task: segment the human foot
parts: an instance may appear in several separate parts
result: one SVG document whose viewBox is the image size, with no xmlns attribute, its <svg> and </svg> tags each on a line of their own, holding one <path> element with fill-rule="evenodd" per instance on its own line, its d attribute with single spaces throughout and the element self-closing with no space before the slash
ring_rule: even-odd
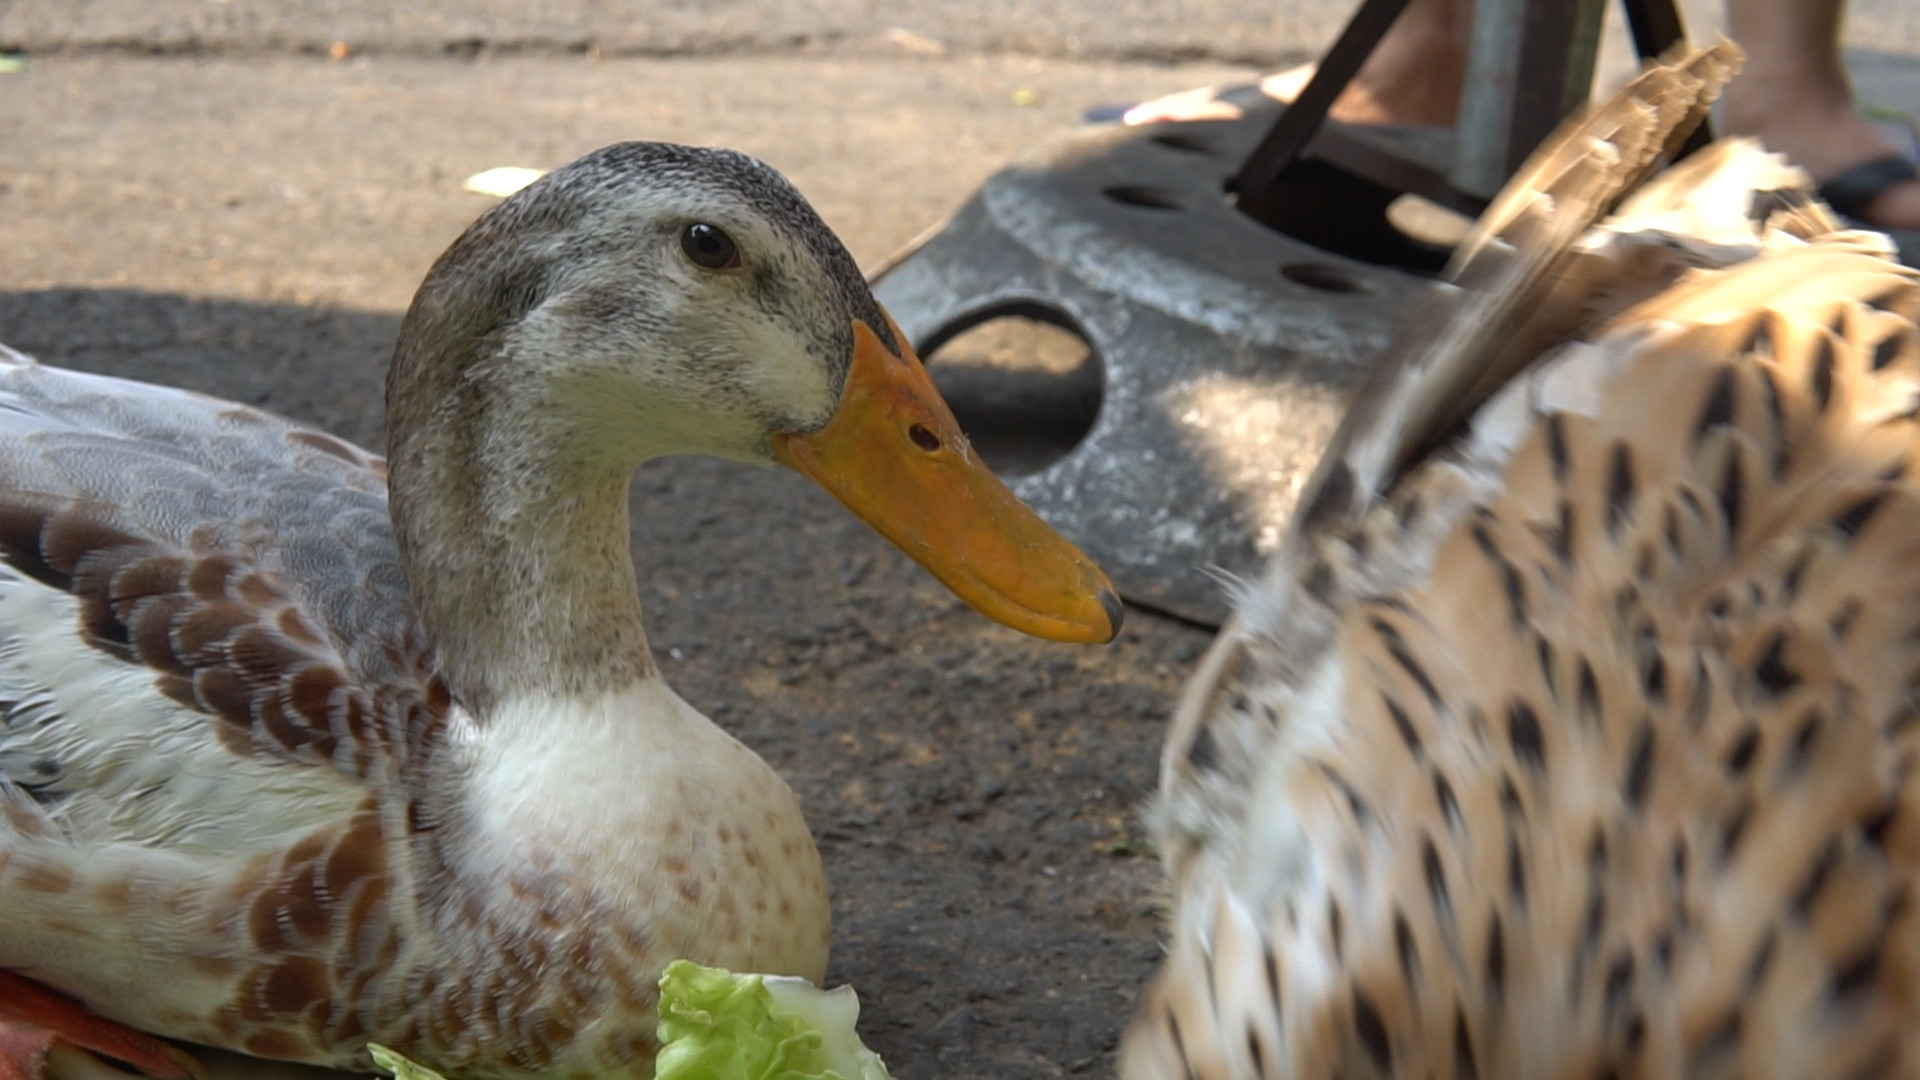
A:
<svg viewBox="0 0 1920 1080">
<path fill-rule="evenodd" d="M 1448 71 L 1444 59 L 1429 68 L 1405 73 L 1391 69 L 1375 78 L 1364 68 L 1334 102 L 1328 113 L 1332 119 L 1351 124 L 1408 124 L 1448 126 L 1454 122 L 1460 96 L 1460 76 L 1464 66 Z M 1158 122 L 1236 119 L 1242 114 L 1239 107 L 1220 97 L 1218 88 L 1206 87 L 1178 92 L 1135 105 L 1124 113 L 1123 122 L 1130 125 Z M 1292 104 L 1316 72 L 1317 64 L 1308 63 L 1264 77 L 1258 85 L 1263 95 Z"/>
<path fill-rule="evenodd" d="M 1405 124 L 1451 126 L 1456 118 L 1464 80 L 1471 21 L 1471 4 L 1465 0 L 1412 0 L 1329 109 L 1330 118 L 1352 124 Z M 1241 115 L 1238 107 L 1220 98 L 1217 90 L 1206 88 L 1171 95 L 1135 106 L 1123 116 L 1127 125 L 1172 120 L 1234 119 Z M 1291 104 L 1317 71 L 1310 62 L 1264 78 L 1259 89 L 1269 97 Z"/>
<path fill-rule="evenodd" d="M 1730 84 L 1725 96 L 1724 124 L 1727 134 L 1757 137 L 1769 150 L 1785 155 L 1822 186 L 1834 182 L 1830 191 L 1838 203 L 1844 187 L 1853 187 L 1861 197 L 1836 208 L 1874 227 L 1891 230 L 1920 229 L 1920 179 L 1883 166 L 1877 183 L 1864 183 L 1867 175 L 1860 167 L 1901 157 L 1901 152 L 1874 123 L 1860 114 L 1850 92 L 1844 89 L 1807 93 L 1806 85 L 1773 85 L 1744 76 Z M 1848 185 L 1848 173 L 1860 179 Z"/>
<path fill-rule="evenodd" d="M 1403 124 L 1451 126 L 1457 114 L 1466 59 L 1456 51 L 1442 48 L 1425 64 L 1406 66 L 1371 64 L 1363 68 L 1336 99 L 1328 114 L 1332 119 L 1353 124 Z M 1278 100 L 1292 102 L 1302 92 L 1318 68 L 1310 62 L 1264 78 L 1259 85 L 1263 93 Z"/>
</svg>

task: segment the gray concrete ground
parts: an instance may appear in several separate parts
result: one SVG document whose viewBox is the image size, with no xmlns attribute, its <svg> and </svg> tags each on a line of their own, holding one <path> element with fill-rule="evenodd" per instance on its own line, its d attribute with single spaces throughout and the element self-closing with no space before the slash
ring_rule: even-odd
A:
<svg viewBox="0 0 1920 1080">
<path fill-rule="evenodd" d="M 984 4 L 913 0 L 758 0 L 649 3 L 632 0 L 449 0 L 428 4 L 396 4 L 382 0 L 316 0 L 295 4 L 261 0 L 16 0 L 0 6 L 0 46 L 36 52 L 94 50 L 139 53 L 227 52 L 253 55 L 268 51 L 324 53 L 337 41 L 376 51 L 455 56 L 482 49 L 553 54 L 598 52 L 605 56 L 708 56 L 743 53 L 840 52 L 870 56 L 894 48 L 923 55 L 931 42 L 947 52 L 1124 61 L 1277 63 L 1315 53 L 1342 26 L 1351 6 L 1326 0 L 1001 0 Z M 1906 0 L 1853 0 L 1846 37 L 1856 47 L 1911 53 L 1920 37 L 1920 9 Z M 1719 0 L 1682 0 L 1689 23 L 1699 30 L 1720 25 Z"/>
<path fill-rule="evenodd" d="M 648 4 L 590 0 L 491 0 L 405 5 L 376 0 L 0 0 L 0 52 L 26 52 L 25 69 L 0 76 L 0 338 L 53 362 L 173 383 L 257 403 L 377 446 L 382 372 L 400 314 L 430 261 L 489 201 L 459 189 L 462 177 L 497 164 L 552 166 L 606 142 L 637 137 L 723 144 L 756 153 L 790 174 L 869 267 L 938 219 L 1008 157 L 1075 123 L 1083 107 L 1230 79 L 1313 54 L 1340 26 L 1347 5 L 1326 0 L 1072 0 L 968 4 L 811 0 Z M 866 1001 L 865 1029 L 902 1077 L 1102 1075 L 1134 991 L 1156 961 L 1156 865 L 1141 854 L 1133 813 L 1149 792 L 1170 695 L 1209 635 L 1141 611 L 1111 650 L 1040 646 L 984 624 L 822 496 L 789 476 L 698 461 L 649 466 L 637 481 L 634 532 L 652 631 L 676 687 L 767 756 L 800 792 L 830 868 L 838 926 L 832 981 L 853 981 Z M 1909 0 L 1859 0 L 1849 34 L 1865 97 L 1920 114 L 1920 6 Z M 1712 24 L 1715 4 L 1688 0 L 1697 25 Z"/>
</svg>

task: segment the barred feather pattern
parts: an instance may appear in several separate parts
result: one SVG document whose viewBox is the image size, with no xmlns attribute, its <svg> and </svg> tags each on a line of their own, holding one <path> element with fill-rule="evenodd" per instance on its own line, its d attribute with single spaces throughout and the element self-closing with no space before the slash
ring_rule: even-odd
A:
<svg viewBox="0 0 1920 1080">
<path fill-rule="evenodd" d="M 1175 887 L 1169 956 L 1123 1041 L 1122 1077 L 1779 1078 L 1920 1076 L 1915 915 L 1920 577 L 1920 275 L 1893 262 L 1884 237 L 1840 231 L 1803 176 L 1746 142 L 1724 142 L 1649 180 L 1647 172 L 1738 59 L 1725 44 L 1657 68 L 1551 142 L 1498 202 L 1454 268 L 1454 296 L 1381 367 L 1355 404 L 1269 577 L 1251 587 L 1185 693 L 1168 740 L 1153 821 Z M 1578 229 L 1509 230 L 1501 213 L 1518 205 L 1570 216 Z M 1617 177 L 1568 191 L 1583 161 Z M 1526 270 L 1480 273 L 1484 257 Z M 1675 86 L 1693 106 L 1662 110 Z M 1617 119 L 1674 115 L 1638 129 Z"/>
</svg>

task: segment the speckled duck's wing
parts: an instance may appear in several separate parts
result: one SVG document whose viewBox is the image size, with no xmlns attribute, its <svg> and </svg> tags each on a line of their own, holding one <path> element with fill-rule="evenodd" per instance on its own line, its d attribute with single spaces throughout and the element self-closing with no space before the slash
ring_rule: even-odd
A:
<svg viewBox="0 0 1920 1080">
<path fill-rule="evenodd" d="M 1396 548 L 1415 541 L 1397 537 L 1351 561 L 1343 539 L 1424 451 L 1437 445 L 1505 380 L 1547 348 L 1666 286 L 1689 267 L 1718 264 L 1751 254 L 1766 221 L 1755 224 L 1745 205 L 1714 225 L 1737 249 L 1698 254 L 1664 230 L 1627 226 L 1592 228 L 1698 124 L 1740 62 L 1738 50 L 1725 42 L 1646 69 L 1609 102 L 1570 122 L 1538 149 L 1463 240 L 1440 282 L 1366 374 L 1305 488 L 1289 535 L 1262 585 L 1247 591 L 1184 694 L 1162 757 L 1160 806 L 1168 810 L 1193 798 L 1205 805 L 1220 782 L 1215 770 L 1190 768 L 1194 747 L 1204 761 L 1222 747 L 1233 760 L 1251 760 L 1236 731 L 1212 708 L 1212 689 L 1230 680 L 1245 661 L 1246 615 L 1267 622 L 1299 618 L 1286 657 L 1311 657 L 1330 640 L 1321 613 L 1337 605 L 1333 590 L 1375 591 L 1378 574 L 1399 572 Z M 1806 204 L 1804 176 L 1761 155 L 1748 153 L 1738 180 L 1785 192 L 1767 204 Z M 1688 207 L 1700 170 L 1693 181 L 1662 182 L 1660 225 L 1695 224 L 1676 219 L 1671 204 Z M 1226 781 L 1227 791 L 1243 790 L 1250 780 L 1236 775 Z M 1167 851 L 1177 877 L 1183 846 Z M 1407 496 L 1417 518 L 1421 497 Z"/>
<path fill-rule="evenodd" d="M 272 1054 L 308 1057 L 335 1036 L 317 1014 L 311 1033 L 265 1032 L 260 1023 L 339 996 L 358 965 L 373 968 L 395 940 L 379 896 L 407 884 L 387 839 L 407 834 L 406 758 L 426 752 L 448 708 L 410 610 L 387 515 L 383 462 L 336 439 L 241 405 L 154 386 L 48 368 L 0 347 L 0 858 L 0 962 L 146 1030 Z"/>
<path fill-rule="evenodd" d="M 1125 1038 L 1123 1077 L 1224 1077 L 1903 1077 L 1920 1075 L 1920 942 L 1914 923 L 1920 648 L 1920 427 L 1920 276 L 1890 260 L 1884 237 L 1838 232 L 1803 178 L 1744 142 L 1722 143 L 1641 188 L 1608 222 L 1529 260 L 1547 279 L 1523 287 L 1568 326 L 1494 380 L 1510 338 L 1476 359 L 1396 361 L 1371 387 L 1413 417 L 1406 434 L 1358 416 L 1344 453 L 1374 437 L 1382 447 L 1322 466 L 1348 493 L 1301 517 L 1270 578 L 1252 587 L 1189 688 L 1169 741 L 1155 821 L 1176 890 L 1170 957 Z M 1645 80 L 1594 114 L 1644 109 Z M 1577 151 L 1563 132 L 1547 153 Z"/>
<path fill-rule="evenodd" d="M 1611 102 L 1570 123 L 1533 154 L 1463 239 L 1427 304 L 1369 370 L 1302 497 L 1302 530 L 1345 520 L 1387 489 L 1403 468 L 1442 437 L 1545 346 L 1589 326 L 1599 315 L 1578 298 L 1591 294 L 1590 280 L 1611 270 L 1580 265 L 1574 244 L 1657 166 L 1677 142 L 1672 133 L 1693 130 L 1739 65 L 1738 51 L 1724 43 L 1645 70 Z"/>
</svg>

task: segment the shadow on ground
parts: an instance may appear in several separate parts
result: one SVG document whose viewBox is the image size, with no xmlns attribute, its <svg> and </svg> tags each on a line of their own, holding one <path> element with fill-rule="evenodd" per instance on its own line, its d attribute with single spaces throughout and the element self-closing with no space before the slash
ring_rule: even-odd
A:
<svg viewBox="0 0 1920 1080">
<path fill-rule="evenodd" d="M 1040 644 L 984 622 L 804 480 L 781 471 L 677 458 L 652 464 L 636 478 L 633 537 L 654 648 L 679 692 L 764 755 L 798 791 L 829 869 L 837 931 L 829 982 L 853 982 L 864 1000 L 863 1033 L 902 1079 L 1108 1075 L 1118 1031 L 1157 958 L 1156 863 L 1143 851 L 1134 815 L 1153 784 L 1159 740 L 1177 681 L 1210 635 L 1187 625 L 1133 610 L 1120 642 L 1106 649 Z M 127 291 L 0 292 L 0 339 L 49 363 L 179 385 L 253 403 L 377 446 L 383 371 L 399 319 L 391 314 L 196 299 Z"/>
</svg>

